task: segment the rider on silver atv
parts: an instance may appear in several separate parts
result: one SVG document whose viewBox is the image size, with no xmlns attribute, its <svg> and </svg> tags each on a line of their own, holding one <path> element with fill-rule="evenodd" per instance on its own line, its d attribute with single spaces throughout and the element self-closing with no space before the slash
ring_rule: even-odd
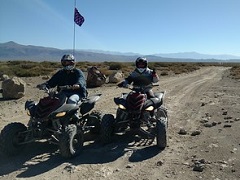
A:
<svg viewBox="0 0 240 180">
<path fill-rule="evenodd" d="M 159 81 L 159 77 L 154 69 L 153 70 L 149 68 L 148 67 L 148 62 L 146 58 L 142 57 L 138 57 L 135 62 L 136 67 L 134 71 L 130 73 L 130 75 L 122 82 L 117 85 L 120 87 L 128 87 L 129 84 L 133 83 L 133 86 L 145 86 L 150 84 L 145 84 L 150 82 L 152 83 L 156 83 Z M 146 92 L 148 96 L 148 98 L 154 97 L 154 92 L 153 94 L 152 88 L 150 88 L 146 90 Z M 138 80 L 141 79 L 141 81 Z"/>
</svg>

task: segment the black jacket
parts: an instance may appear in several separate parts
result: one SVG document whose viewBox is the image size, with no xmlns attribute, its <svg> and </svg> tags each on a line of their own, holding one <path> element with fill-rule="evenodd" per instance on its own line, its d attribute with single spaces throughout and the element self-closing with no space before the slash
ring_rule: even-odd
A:
<svg viewBox="0 0 240 180">
<path fill-rule="evenodd" d="M 86 97 L 87 96 L 86 81 L 85 76 L 81 70 L 76 68 L 70 71 L 67 71 L 63 69 L 59 70 L 56 74 L 53 75 L 51 79 L 46 82 L 47 86 L 51 88 L 57 87 L 59 86 L 72 85 L 76 84 L 80 85 L 80 89 L 72 90 L 65 90 L 65 92 L 69 92 L 71 93 L 78 94 L 82 97 Z"/>
</svg>

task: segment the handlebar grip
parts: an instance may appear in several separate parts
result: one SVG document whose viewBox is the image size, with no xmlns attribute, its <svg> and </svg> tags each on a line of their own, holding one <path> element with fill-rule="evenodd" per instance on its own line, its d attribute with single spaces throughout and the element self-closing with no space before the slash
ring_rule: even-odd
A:
<svg viewBox="0 0 240 180">
<path fill-rule="evenodd" d="M 72 89 L 73 86 L 69 85 L 64 85 L 66 86 L 60 86 L 58 87 L 62 90 L 67 90 Z"/>
</svg>

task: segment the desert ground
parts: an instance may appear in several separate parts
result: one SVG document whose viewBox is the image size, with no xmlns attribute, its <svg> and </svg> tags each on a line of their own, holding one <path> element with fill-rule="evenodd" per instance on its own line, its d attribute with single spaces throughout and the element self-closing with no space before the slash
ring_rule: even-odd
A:
<svg viewBox="0 0 240 180">
<path fill-rule="evenodd" d="M 100 179 L 109 180 L 117 180 L 121 179 L 130 180 L 171 180 L 175 179 L 188 180 L 236 180 L 240 178 L 240 81 L 229 78 L 229 68 L 212 66 L 210 67 L 204 67 L 196 71 L 186 74 L 166 76 L 160 77 L 159 87 L 154 87 L 154 91 L 166 91 L 164 105 L 168 110 L 169 118 L 167 134 L 168 134 L 168 145 L 164 150 L 159 151 L 154 141 L 152 144 L 145 144 L 125 135 L 115 136 L 113 143 L 103 146 L 99 142 L 97 136 L 95 141 L 91 139 L 85 141 L 83 153 L 73 159 L 68 160 L 61 157 L 56 147 L 50 144 L 41 142 L 28 145 L 26 149 L 17 156 L 13 157 L 7 157 L 1 153 L 0 158 L 0 180 L 24 179 L 53 180 L 77 179 L 96 180 Z M 24 109 L 24 104 L 27 99 L 37 100 L 45 94 L 36 88 L 36 85 L 45 81 L 40 77 L 22 78 L 27 84 L 26 93 L 23 98 L 16 100 L 7 100 L 0 99 L 0 129 L 10 122 L 18 122 L 27 123 L 28 117 Z M 102 114 L 109 113 L 115 114 L 117 108 L 112 99 L 118 96 L 123 92 L 128 92 L 128 89 L 117 88 L 115 84 L 107 84 L 101 87 L 89 89 L 89 94 L 103 93 L 100 99 L 96 104 L 95 110 L 100 110 Z"/>
</svg>

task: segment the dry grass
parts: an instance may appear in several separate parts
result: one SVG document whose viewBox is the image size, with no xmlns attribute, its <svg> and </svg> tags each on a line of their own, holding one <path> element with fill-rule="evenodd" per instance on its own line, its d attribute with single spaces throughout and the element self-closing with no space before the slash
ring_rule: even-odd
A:
<svg viewBox="0 0 240 180">
<path fill-rule="evenodd" d="M 46 61 L 42 62 L 24 61 L 9 61 L 5 62 L 3 60 L 0 64 L 0 74 L 6 74 L 10 76 L 27 77 L 31 77 L 43 75 L 50 75 L 58 69 L 61 68 L 61 64 L 58 62 L 50 62 Z M 155 69 L 160 76 L 166 76 L 176 74 L 188 73 L 196 70 L 203 66 L 225 66 L 232 67 L 230 71 L 231 78 L 240 79 L 240 63 L 226 63 L 222 64 L 216 63 L 185 63 L 181 62 L 177 63 L 163 62 L 150 62 L 148 66 L 152 69 Z M 134 71 L 135 66 L 134 62 L 130 63 L 131 62 L 78 62 L 76 66 L 86 72 L 89 67 L 94 66 L 98 67 L 102 73 L 108 76 L 115 71 L 121 71 L 127 76 L 133 69 Z"/>
</svg>

